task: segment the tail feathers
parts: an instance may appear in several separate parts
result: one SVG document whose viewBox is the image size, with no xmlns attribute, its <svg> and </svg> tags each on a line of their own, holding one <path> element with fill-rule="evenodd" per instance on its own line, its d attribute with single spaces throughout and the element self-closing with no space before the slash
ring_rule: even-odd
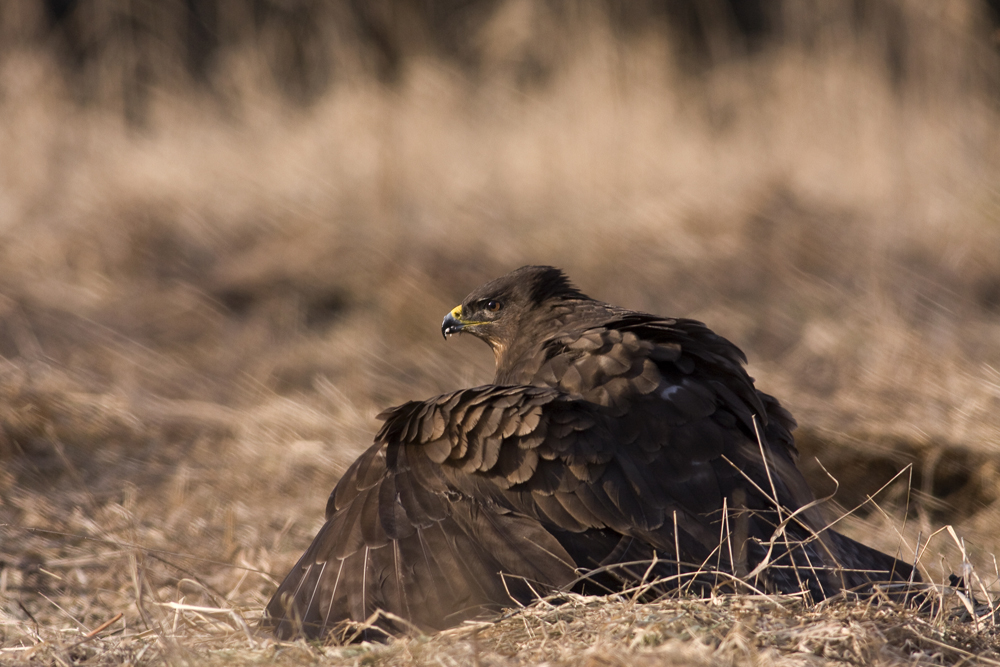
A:
<svg viewBox="0 0 1000 667">
<path fill-rule="evenodd" d="M 878 591 L 883 592 L 893 599 L 909 597 L 917 587 L 910 584 L 922 584 L 922 578 L 914 566 L 838 533 L 830 531 L 830 536 L 835 542 L 843 572 L 844 590 L 862 595 L 869 595 Z"/>
</svg>

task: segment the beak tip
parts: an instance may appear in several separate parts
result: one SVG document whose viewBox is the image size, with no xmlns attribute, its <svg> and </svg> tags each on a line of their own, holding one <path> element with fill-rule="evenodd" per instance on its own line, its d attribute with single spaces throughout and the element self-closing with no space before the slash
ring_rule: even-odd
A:
<svg viewBox="0 0 1000 667">
<path fill-rule="evenodd" d="M 464 325 L 450 312 L 443 320 L 441 329 L 443 337 L 447 340 L 450 335 L 460 332 Z"/>
</svg>

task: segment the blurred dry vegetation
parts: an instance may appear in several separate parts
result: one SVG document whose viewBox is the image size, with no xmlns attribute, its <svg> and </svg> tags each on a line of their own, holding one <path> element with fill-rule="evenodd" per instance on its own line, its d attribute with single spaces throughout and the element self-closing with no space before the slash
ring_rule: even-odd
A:
<svg viewBox="0 0 1000 667">
<path fill-rule="evenodd" d="M 491 380 L 493 355 L 473 340 L 440 340 L 440 318 L 475 285 L 525 263 L 561 265 L 586 293 L 623 306 L 703 320 L 746 350 L 760 387 L 779 396 L 798 418 L 801 462 L 820 495 L 835 487 L 816 459 L 841 483 L 835 500 L 854 513 L 839 524 L 849 535 L 918 563 L 933 582 L 963 572 L 996 594 L 1000 532 L 1000 61 L 997 5 L 967 0 L 772 1 L 361 0 L 6 0 L 0 4 L 0 648 L 0 662 L 280 661 L 384 664 L 517 664 L 694 664 L 947 663 L 998 656 L 993 621 L 959 623 L 846 604 L 785 613 L 788 601 L 662 602 L 660 607 L 577 600 L 534 608 L 479 632 L 345 649 L 282 648 L 244 631 L 319 526 L 329 489 L 378 428 L 373 415 L 389 405 Z M 120 611 L 125 617 L 88 642 L 80 639 Z"/>
</svg>

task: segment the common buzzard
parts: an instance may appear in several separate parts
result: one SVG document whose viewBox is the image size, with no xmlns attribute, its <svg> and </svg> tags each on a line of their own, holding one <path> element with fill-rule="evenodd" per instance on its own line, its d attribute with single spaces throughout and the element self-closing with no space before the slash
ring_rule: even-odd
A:
<svg viewBox="0 0 1000 667">
<path fill-rule="evenodd" d="M 561 590 L 600 593 L 638 586 L 648 597 L 672 592 L 753 591 L 801 593 L 817 601 L 846 590 L 870 595 L 878 583 L 899 587 L 920 578 L 914 567 L 828 529 L 796 462 L 792 416 L 774 398 L 757 390 L 744 368 L 745 357 L 737 347 L 699 322 L 628 310 L 591 299 L 575 288 L 558 268 L 529 265 L 478 288 L 444 318 L 442 333 L 470 333 L 488 343 L 496 355 L 495 383 L 393 407 L 378 416 L 385 421 L 372 446 L 351 465 L 329 497 L 325 525 L 266 606 L 264 624 L 281 636 L 322 636 L 346 622 L 368 622 L 388 633 L 438 630 Z"/>
</svg>

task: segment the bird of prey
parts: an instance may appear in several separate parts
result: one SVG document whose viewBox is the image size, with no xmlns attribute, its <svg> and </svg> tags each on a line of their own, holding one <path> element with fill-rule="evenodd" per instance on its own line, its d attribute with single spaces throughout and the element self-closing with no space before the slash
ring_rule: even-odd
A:
<svg viewBox="0 0 1000 667">
<path fill-rule="evenodd" d="M 792 415 L 771 396 L 757 390 L 744 368 L 745 356 L 735 345 L 694 320 L 662 317 L 602 303 L 581 293 L 558 268 L 527 265 L 478 288 L 444 318 L 442 334 L 468 333 L 487 342 L 496 356 L 494 384 L 466 389 L 385 410 L 374 444 L 351 465 L 329 497 L 324 526 L 267 605 L 263 623 L 281 637 L 321 637 L 355 622 L 389 634 L 436 631 L 559 591 L 603 594 L 631 587 L 652 596 L 673 592 L 752 591 L 799 593 L 816 601 L 845 591 L 869 596 L 878 585 L 902 586 L 920 579 L 914 567 L 830 530 L 796 462 Z"/>
</svg>

